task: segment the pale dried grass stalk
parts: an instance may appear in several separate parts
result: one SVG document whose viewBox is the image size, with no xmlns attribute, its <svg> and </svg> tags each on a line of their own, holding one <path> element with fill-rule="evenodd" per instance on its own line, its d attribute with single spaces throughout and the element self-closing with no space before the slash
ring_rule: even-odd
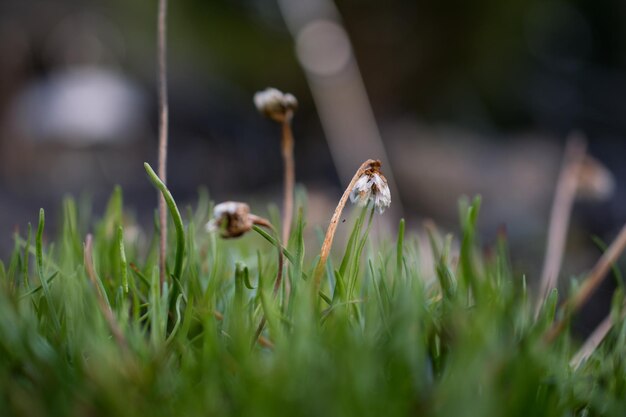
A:
<svg viewBox="0 0 626 417">
<path fill-rule="evenodd" d="M 538 316 L 542 306 L 553 288 L 557 285 L 565 247 L 570 218 L 577 191 L 580 168 L 585 156 L 586 146 L 584 139 L 577 134 L 573 134 L 568 141 L 566 146 L 561 170 L 558 179 L 551 212 L 546 251 L 541 277 L 539 297 L 538 297 L 534 316 Z"/>
<path fill-rule="evenodd" d="M 158 175 L 163 183 L 167 185 L 167 156 L 168 134 L 168 105 L 166 67 L 166 41 L 167 27 L 166 23 L 167 13 L 167 0 L 159 0 L 158 11 L 157 33 L 158 39 L 157 43 L 158 55 L 158 81 L 157 88 L 159 104 L 159 134 L 158 157 Z M 159 259 L 160 283 L 161 289 L 165 281 L 166 277 L 167 223 L 167 208 L 165 199 L 163 195 L 159 192 L 159 220 L 160 224 Z"/>
</svg>

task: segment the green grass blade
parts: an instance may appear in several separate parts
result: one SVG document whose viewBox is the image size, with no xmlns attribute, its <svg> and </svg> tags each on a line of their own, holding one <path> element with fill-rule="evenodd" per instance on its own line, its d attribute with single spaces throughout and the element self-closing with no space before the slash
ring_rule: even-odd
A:
<svg viewBox="0 0 626 417">
<path fill-rule="evenodd" d="M 176 251 L 175 264 L 173 272 L 174 277 L 180 279 L 181 277 L 185 247 L 185 236 L 182 218 L 174 200 L 170 192 L 148 163 L 144 163 L 144 167 L 148 175 L 153 184 L 162 194 L 165 200 L 174 223 L 176 234 Z"/>
<path fill-rule="evenodd" d="M 120 263 L 120 269 L 122 284 L 125 293 L 129 293 L 128 268 L 126 254 L 124 246 L 124 236 L 123 227 L 120 225 L 117 230 L 117 240 L 118 252 Z"/>
<path fill-rule="evenodd" d="M 36 257 L 37 271 L 43 291 L 52 315 L 52 320 L 57 331 L 60 331 L 61 326 L 57 312 L 51 296 L 50 289 L 47 281 L 44 276 L 43 265 L 43 233 L 45 225 L 45 216 L 44 209 L 41 207 L 39 214 L 39 219 L 36 237 Z"/>
</svg>

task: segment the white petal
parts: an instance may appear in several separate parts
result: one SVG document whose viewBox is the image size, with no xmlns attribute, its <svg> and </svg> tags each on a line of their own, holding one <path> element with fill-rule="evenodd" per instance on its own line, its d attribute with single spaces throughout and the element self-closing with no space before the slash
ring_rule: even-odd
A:
<svg viewBox="0 0 626 417">
<path fill-rule="evenodd" d="M 273 108 L 281 104 L 285 95 L 282 92 L 274 88 L 268 88 L 264 90 L 255 93 L 253 100 L 255 105 L 260 112 L 268 111 L 269 108 Z"/>
<path fill-rule="evenodd" d="M 232 201 L 228 201 L 215 205 L 213 212 L 213 217 L 218 219 L 222 217 L 226 214 L 235 214 L 239 208 L 247 205 L 244 203 Z"/>
<path fill-rule="evenodd" d="M 366 205 L 371 197 L 371 192 L 372 182 L 371 178 L 367 175 L 363 175 L 358 179 L 353 188 L 351 192 L 350 197 L 352 203 L 356 203 L 357 205 L 362 206 Z"/>
<path fill-rule="evenodd" d="M 387 181 L 381 176 L 376 173 L 373 177 L 373 180 L 376 185 L 376 191 L 374 199 L 374 203 L 377 210 L 381 215 L 386 208 L 390 206 L 391 202 L 391 196 Z"/>
<path fill-rule="evenodd" d="M 385 196 L 381 194 L 377 194 L 375 198 L 375 202 L 374 203 L 377 210 L 381 215 L 385 210 L 387 208 L 390 206 L 391 202 L 390 196 Z"/>
</svg>

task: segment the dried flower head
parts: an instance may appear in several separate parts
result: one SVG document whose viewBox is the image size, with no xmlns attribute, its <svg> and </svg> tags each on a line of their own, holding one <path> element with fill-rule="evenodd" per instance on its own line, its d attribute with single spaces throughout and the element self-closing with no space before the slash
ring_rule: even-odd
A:
<svg viewBox="0 0 626 417">
<path fill-rule="evenodd" d="M 253 217 L 250 213 L 250 208 L 246 203 L 229 201 L 216 205 L 213 212 L 213 217 L 206 225 L 206 229 L 211 232 L 220 231 L 223 238 L 233 238 L 238 237 L 249 231 L 254 223 Z"/>
<path fill-rule="evenodd" d="M 613 196 L 615 189 L 615 180 L 613 174 L 599 161 L 589 155 L 585 155 L 578 172 L 578 179 L 577 196 L 582 199 L 602 201 L 607 200 Z"/>
<path fill-rule="evenodd" d="M 390 206 L 391 202 L 391 196 L 389 187 L 386 179 L 380 171 L 380 161 L 374 161 L 357 180 L 351 192 L 350 197 L 351 201 L 360 206 L 365 206 L 369 201 L 373 201 L 375 207 L 378 212 L 382 214 L 386 208 Z"/>
<path fill-rule="evenodd" d="M 254 103 L 260 113 L 278 122 L 283 122 L 293 114 L 297 108 L 298 104 L 297 99 L 291 93 L 284 93 L 274 88 L 269 88 L 258 92 L 254 96 Z"/>
</svg>

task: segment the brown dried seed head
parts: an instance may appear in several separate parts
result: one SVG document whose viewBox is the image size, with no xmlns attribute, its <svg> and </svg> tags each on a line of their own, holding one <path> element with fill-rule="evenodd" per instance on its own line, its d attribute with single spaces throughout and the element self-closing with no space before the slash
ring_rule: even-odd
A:
<svg viewBox="0 0 626 417">
<path fill-rule="evenodd" d="M 207 223 L 206 228 L 210 231 L 219 231 L 222 238 L 236 238 L 251 230 L 253 223 L 253 219 L 251 218 L 249 206 L 245 203 L 229 201 L 215 205 L 213 219 Z"/>
</svg>

